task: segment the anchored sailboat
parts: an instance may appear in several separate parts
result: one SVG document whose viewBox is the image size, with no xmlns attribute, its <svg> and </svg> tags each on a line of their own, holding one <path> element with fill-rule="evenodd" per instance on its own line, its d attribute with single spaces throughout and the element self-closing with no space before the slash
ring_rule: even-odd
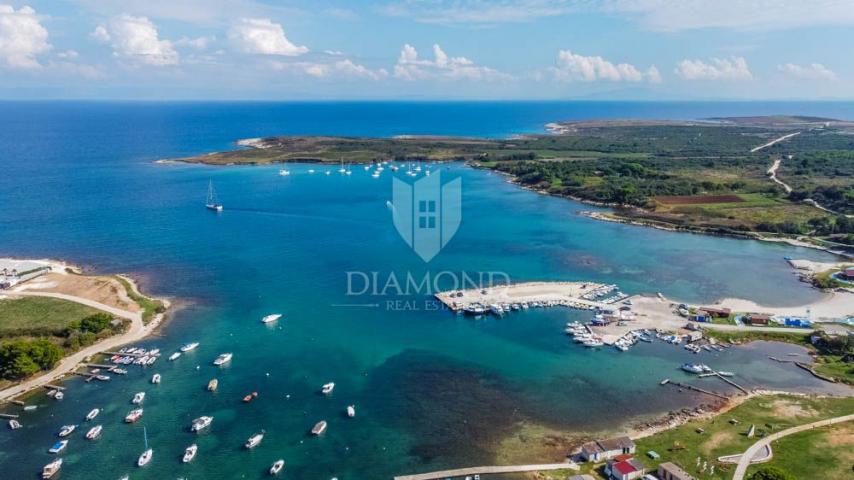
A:
<svg viewBox="0 0 854 480">
<path fill-rule="evenodd" d="M 216 194 L 214 190 L 212 185 L 212 181 L 209 181 L 209 186 L 207 198 L 206 203 L 206 208 L 213 211 L 218 212 L 222 212 L 223 208 L 222 204 L 217 201 Z"/>
</svg>

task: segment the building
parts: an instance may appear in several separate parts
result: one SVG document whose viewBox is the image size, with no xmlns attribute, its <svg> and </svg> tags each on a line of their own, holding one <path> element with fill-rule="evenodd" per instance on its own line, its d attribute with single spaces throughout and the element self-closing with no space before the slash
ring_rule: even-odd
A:
<svg viewBox="0 0 854 480">
<path fill-rule="evenodd" d="M 702 307 L 696 312 L 699 314 L 705 313 L 712 317 L 721 318 L 728 318 L 731 313 L 731 309 L 727 308 Z"/>
<path fill-rule="evenodd" d="M 854 281 L 854 267 L 849 267 L 844 269 L 839 272 L 838 277 L 842 280 L 850 281 Z"/>
<path fill-rule="evenodd" d="M 757 325 L 767 326 L 771 319 L 771 315 L 761 314 L 749 314 L 744 317 L 743 321 L 747 324 L 756 326 Z"/>
<path fill-rule="evenodd" d="M 697 479 L 689 474 L 679 466 L 670 462 L 666 462 L 659 465 L 657 472 L 657 475 L 660 480 L 695 480 Z"/>
<path fill-rule="evenodd" d="M 636 449 L 636 444 L 629 438 L 625 436 L 611 439 L 588 442 L 582 445 L 581 452 L 581 456 L 585 461 L 592 462 L 598 462 L 610 459 L 618 455 L 634 454 Z"/>
<path fill-rule="evenodd" d="M 629 458 L 621 460 L 614 459 L 609 461 L 605 468 L 605 472 L 609 479 L 614 480 L 632 480 L 640 478 L 645 474 L 645 466 L 638 459 L 632 458 Z"/>
</svg>

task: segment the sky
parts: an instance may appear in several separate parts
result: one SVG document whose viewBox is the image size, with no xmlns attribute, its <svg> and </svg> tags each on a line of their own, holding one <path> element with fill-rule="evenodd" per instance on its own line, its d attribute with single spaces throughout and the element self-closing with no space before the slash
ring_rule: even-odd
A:
<svg viewBox="0 0 854 480">
<path fill-rule="evenodd" d="M 817 100 L 854 99 L 854 0 L 228 0 L 0 0 L 0 99 L 269 100 L 382 99 L 397 100 L 498 100 L 503 99 L 688 100 Z"/>
</svg>

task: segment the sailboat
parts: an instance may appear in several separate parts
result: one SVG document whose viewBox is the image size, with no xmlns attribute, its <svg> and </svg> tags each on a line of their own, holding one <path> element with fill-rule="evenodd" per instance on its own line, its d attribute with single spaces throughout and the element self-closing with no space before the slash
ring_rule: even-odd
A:
<svg viewBox="0 0 854 480">
<path fill-rule="evenodd" d="M 138 466 L 142 467 L 149 463 L 152 458 L 153 454 L 153 449 L 149 448 L 147 440 L 147 431 L 144 426 L 144 432 L 145 446 L 146 450 L 141 454 L 138 460 Z"/>
<path fill-rule="evenodd" d="M 341 159 L 341 166 L 338 171 L 338 172 L 343 174 L 347 172 L 347 170 L 344 166 L 343 161 L 343 159 Z"/>
<path fill-rule="evenodd" d="M 213 211 L 218 212 L 222 212 L 223 208 L 222 204 L 218 203 L 215 192 L 212 185 L 212 181 L 209 181 L 209 186 L 207 198 L 206 203 L 206 208 Z"/>
</svg>

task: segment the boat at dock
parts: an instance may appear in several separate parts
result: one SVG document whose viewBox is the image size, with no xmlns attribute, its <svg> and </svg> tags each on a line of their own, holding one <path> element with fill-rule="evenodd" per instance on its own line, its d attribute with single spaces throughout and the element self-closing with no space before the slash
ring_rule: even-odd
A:
<svg viewBox="0 0 854 480">
<path fill-rule="evenodd" d="M 196 444 L 193 444 L 186 448 L 182 459 L 183 463 L 189 463 L 195 458 L 198 448 Z"/>
<path fill-rule="evenodd" d="M 219 213 L 223 211 L 223 205 L 219 203 L 216 197 L 216 194 L 212 185 L 212 181 L 209 181 L 208 193 L 205 206 L 209 210 L 214 211 Z"/>
<path fill-rule="evenodd" d="M 99 437 L 101 433 L 103 428 L 102 425 L 95 425 L 97 426 L 93 427 L 86 433 L 85 438 L 89 440 L 93 440 Z"/>
<path fill-rule="evenodd" d="M 62 427 L 58 433 L 59 438 L 60 437 L 66 437 L 68 436 L 75 431 L 77 425 L 66 425 Z"/>
<path fill-rule="evenodd" d="M 700 364 L 686 363 L 681 366 L 681 370 L 691 373 L 699 374 L 704 372 L 708 368 L 707 366 Z"/>
<path fill-rule="evenodd" d="M 323 420 L 319 422 L 311 429 L 311 433 L 316 436 L 323 434 L 327 428 L 327 422 Z"/>
<path fill-rule="evenodd" d="M 193 350 L 199 346 L 199 342 L 192 342 L 186 344 L 181 347 L 180 346 L 180 351 L 183 352 L 187 352 Z"/>
<path fill-rule="evenodd" d="M 350 405 L 346 407 L 347 416 L 350 418 L 354 418 L 356 414 L 354 405 Z"/>
<path fill-rule="evenodd" d="M 44 466 L 41 477 L 43 479 L 49 479 L 53 477 L 57 473 L 58 473 L 61 468 L 63 461 L 61 458 L 53 461 Z"/>
<path fill-rule="evenodd" d="M 169 356 L 167 360 L 172 361 L 176 360 L 182 355 L 181 352 L 175 352 Z"/>
<path fill-rule="evenodd" d="M 274 322 L 282 317 L 282 314 L 271 314 L 263 317 L 261 320 L 262 323 L 269 323 Z"/>
<path fill-rule="evenodd" d="M 131 403 L 137 405 L 142 404 L 145 398 L 145 392 L 139 392 L 134 395 L 134 396 Z"/>
<path fill-rule="evenodd" d="M 212 424 L 213 417 L 209 416 L 204 416 L 194 419 L 191 426 L 191 432 L 198 432 L 206 428 Z"/>
<path fill-rule="evenodd" d="M 151 381 L 152 384 L 160 384 L 161 382 L 161 375 L 158 373 L 157 373 L 152 376 Z"/>
<path fill-rule="evenodd" d="M 56 454 L 60 453 L 66 448 L 68 444 L 68 440 L 63 440 L 56 442 L 48 451 L 49 453 Z"/>
<path fill-rule="evenodd" d="M 334 382 L 330 382 L 323 385 L 321 391 L 323 394 L 328 395 L 332 393 L 334 389 L 335 385 L 335 383 Z"/>
<path fill-rule="evenodd" d="M 144 409 L 140 408 L 139 409 L 135 409 L 128 413 L 125 418 L 125 422 L 128 423 L 133 423 L 139 420 L 143 415 L 143 410 Z"/>
<path fill-rule="evenodd" d="M 270 475 L 275 475 L 279 473 L 283 468 L 285 464 L 284 460 L 283 459 L 279 459 L 272 465 L 269 471 Z"/>
<path fill-rule="evenodd" d="M 216 366 L 220 366 L 231 361 L 233 354 L 231 353 L 224 353 L 220 355 L 212 362 Z"/>
<path fill-rule="evenodd" d="M 217 390 L 218 385 L 218 381 L 217 379 L 213 379 L 211 380 L 210 380 L 207 386 L 207 390 L 212 392 Z"/>
<path fill-rule="evenodd" d="M 254 435 L 249 438 L 244 444 L 244 448 L 249 449 L 255 448 L 256 446 L 260 444 L 263 439 L 264 435 L 263 429 L 262 432 Z"/>
<path fill-rule="evenodd" d="M 57 400 L 62 400 L 64 397 L 64 393 L 61 391 L 56 391 L 54 395 L 54 398 Z"/>
</svg>

